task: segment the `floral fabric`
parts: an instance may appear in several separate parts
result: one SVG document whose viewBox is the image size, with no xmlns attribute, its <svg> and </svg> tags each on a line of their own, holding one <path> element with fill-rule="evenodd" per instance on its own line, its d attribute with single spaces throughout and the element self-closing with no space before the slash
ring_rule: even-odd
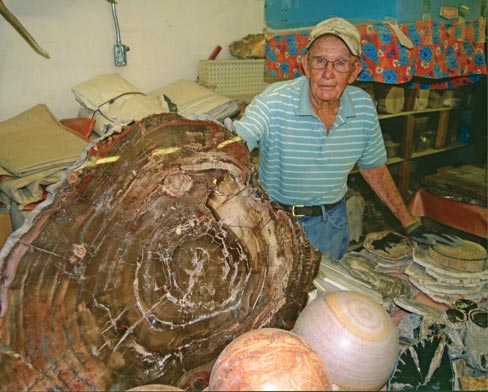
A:
<svg viewBox="0 0 488 392">
<path fill-rule="evenodd" d="M 359 81 L 368 81 L 395 84 L 411 83 L 413 87 L 423 88 L 446 89 L 478 81 L 487 74 L 487 70 L 484 43 L 486 22 L 485 17 L 469 22 L 452 24 L 432 21 L 421 21 L 399 25 L 400 30 L 410 39 L 414 46 L 410 49 L 402 45 L 394 32 L 386 23 L 369 23 L 356 25 L 361 33 L 363 71 L 358 78 Z M 277 79 L 292 79 L 302 74 L 300 60 L 305 50 L 311 28 L 298 30 L 266 31 L 266 60 L 265 75 Z"/>
</svg>

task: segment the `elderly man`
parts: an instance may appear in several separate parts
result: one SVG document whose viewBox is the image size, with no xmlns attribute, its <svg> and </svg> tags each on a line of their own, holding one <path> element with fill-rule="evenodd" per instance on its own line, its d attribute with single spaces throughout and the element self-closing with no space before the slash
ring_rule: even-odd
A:
<svg viewBox="0 0 488 392">
<path fill-rule="evenodd" d="M 246 142 L 249 150 L 259 147 L 259 180 L 271 198 L 299 221 L 310 243 L 324 253 L 340 260 L 349 247 L 349 228 L 345 203 L 348 175 L 356 164 L 359 168 L 360 173 L 382 201 L 418 241 L 434 243 L 433 237 L 442 240 L 442 236 L 435 236 L 410 214 L 386 166 L 386 153 L 376 108 L 371 98 L 364 90 L 351 85 L 362 71 L 360 33 L 356 27 L 342 18 L 330 18 L 318 24 L 311 32 L 306 54 L 302 58 L 301 62 L 305 75 L 290 81 L 274 83 L 250 103 L 241 119 L 233 123 L 234 130 Z"/>
</svg>

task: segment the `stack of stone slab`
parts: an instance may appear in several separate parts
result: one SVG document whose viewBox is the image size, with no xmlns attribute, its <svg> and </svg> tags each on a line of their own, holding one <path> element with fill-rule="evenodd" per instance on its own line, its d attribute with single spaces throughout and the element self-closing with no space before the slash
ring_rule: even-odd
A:
<svg viewBox="0 0 488 392">
<path fill-rule="evenodd" d="M 428 248 L 415 247 L 412 261 L 406 270 L 410 282 L 436 302 L 451 304 L 461 298 L 477 302 L 487 298 L 488 288 L 487 250 L 480 245 L 474 242 L 464 240 L 462 246 L 454 247 L 438 244 Z"/>
</svg>

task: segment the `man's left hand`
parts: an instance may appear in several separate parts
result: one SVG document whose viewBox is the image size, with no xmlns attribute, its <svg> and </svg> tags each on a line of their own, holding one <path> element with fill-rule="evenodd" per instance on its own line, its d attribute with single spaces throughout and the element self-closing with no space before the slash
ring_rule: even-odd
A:
<svg viewBox="0 0 488 392">
<path fill-rule="evenodd" d="M 447 245 L 455 247 L 463 245 L 463 240 L 457 236 L 445 234 L 441 234 L 417 222 L 409 226 L 405 229 L 409 238 L 416 242 L 424 245 L 428 245 L 432 246 L 438 243 Z"/>
</svg>

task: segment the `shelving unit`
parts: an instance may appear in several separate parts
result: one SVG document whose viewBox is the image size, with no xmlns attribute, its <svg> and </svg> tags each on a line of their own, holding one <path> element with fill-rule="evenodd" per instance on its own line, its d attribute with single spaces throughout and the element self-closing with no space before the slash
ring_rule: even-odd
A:
<svg viewBox="0 0 488 392">
<path fill-rule="evenodd" d="M 465 108 L 441 107 L 443 108 L 431 108 L 415 111 L 404 111 L 393 114 L 380 114 L 379 117 L 380 122 L 387 119 L 402 117 L 403 119 L 402 139 L 402 145 L 400 155 L 388 158 L 386 165 L 404 164 L 408 161 L 464 147 L 466 143 L 457 142 L 446 144 L 448 131 L 449 115 L 450 111 L 456 110 L 469 109 Z M 435 142 L 433 148 L 428 148 L 424 150 L 416 152 L 414 150 L 414 136 L 415 116 L 437 112 L 439 117 L 436 132 Z M 403 172 L 404 175 L 403 180 L 406 182 L 400 187 L 405 191 L 408 187 L 408 178 L 409 174 L 404 167 Z M 355 169 L 353 173 L 358 172 Z"/>
<path fill-rule="evenodd" d="M 432 113 L 438 113 L 438 123 L 435 142 L 435 150 L 445 148 L 447 137 L 447 130 L 449 119 L 449 113 L 453 110 L 458 110 L 469 109 L 469 107 L 460 108 L 458 107 L 442 107 L 440 108 L 432 108 L 415 111 L 403 111 L 399 113 L 391 114 L 380 114 L 379 117 L 380 121 L 383 120 L 398 117 L 405 117 L 404 130 L 405 134 L 404 135 L 402 156 L 407 159 L 415 156 L 413 145 L 413 132 L 415 116 Z M 458 147 L 465 144 L 461 143 Z"/>
<path fill-rule="evenodd" d="M 410 91 L 406 95 L 404 110 L 402 112 L 391 114 L 379 114 L 379 119 L 381 123 L 389 119 L 402 117 L 402 126 L 401 151 L 399 156 L 392 157 L 387 160 L 387 165 L 399 164 L 397 185 L 404 198 L 408 200 L 411 173 L 413 160 L 461 148 L 467 145 L 467 143 L 455 142 L 449 144 L 447 138 L 450 113 L 455 110 L 467 110 L 473 108 L 469 106 L 459 107 L 450 107 L 428 108 L 420 110 L 412 110 L 415 103 L 415 99 L 414 92 Z M 422 115 L 437 115 L 437 125 L 435 131 L 435 137 L 433 147 L 421 151 L 415 152 L 414 140 L 415 134 L 415 117 Z"/>
</svg>

